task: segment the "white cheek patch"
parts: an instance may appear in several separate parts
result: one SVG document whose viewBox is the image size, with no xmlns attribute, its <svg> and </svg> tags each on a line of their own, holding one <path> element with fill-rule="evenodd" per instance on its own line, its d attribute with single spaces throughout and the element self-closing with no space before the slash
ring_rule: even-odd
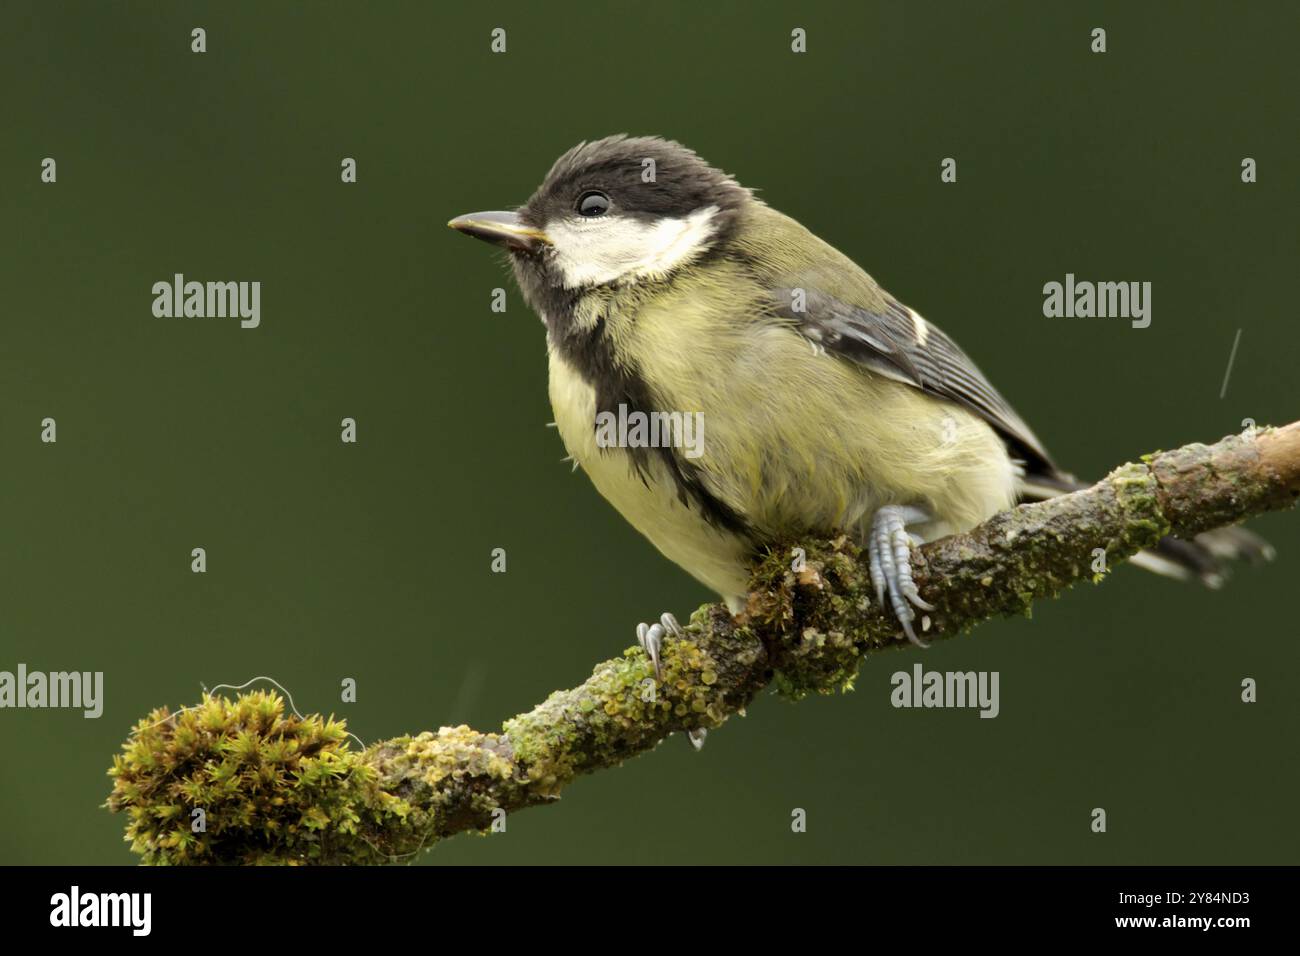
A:
<svg viewBox="0 0 1300 956">
<path fill-rule="evenodd" d="M 712 221 L 719 207 L 710 206 L 698 210 L 683 218 L 665 218 L 651 224 L 617 216 L 585 220 L 579 219 L 548 223 L 545 229 L 552 245 L 552 261 L 567 289 L 615 282 L 662 278 L 700 254 L 713 232 Z"/>
</svg>

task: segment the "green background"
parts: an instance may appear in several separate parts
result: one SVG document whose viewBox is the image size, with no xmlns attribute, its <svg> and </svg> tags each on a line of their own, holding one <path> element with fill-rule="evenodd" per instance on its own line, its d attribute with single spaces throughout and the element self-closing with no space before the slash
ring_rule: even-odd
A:
<svg viewBox="0 0 1300 956">
<path fill-rule="evenodd" d="M 68 711 L 0 711 L 0 862 L 132 863 L 119 819 L 103 810 L 109 760 L 133 722 L 157 705 L 194 703 L 202 686 L 273 674 L 304 710 L 338 713 L 366 741 L 463 721 L 485 730 L 581 679 L 665 608 L 683 615 L 712 596 L 647 545 L 562 458 L 546 398 L 543 327 L 523 306 L 498 254 L 445 229 L 451 215 L 524 202 L 558 154 L 579 140 L 624 131 L 678 138 L 826 238 L 962 343 L 1068 467 L 1090 477 L 1147 451 L 1295 418 L 1297 252 L 1296 13 L 1288 4 L 647 3 L 643 4 L 6 4 L 0 23 L 0 259 L 6 308 L 0 327 L 0 668 L 104 670 L 107 702 L 99 721 Z M 869 659 L 854 694 L 790 704 L 769 696 L 713 735 L 699 755 L 678 737 L 619 769 L 576 781 L 558 805 L 511 817 L 506 835 L 450 839 L 423 862 L 1295 863 L 1296 581 L 1300 521 L 1273 514 L 1253 525 L 1278 544 L 1279 560 L 1212 593 L 1123 568 L 1103 589 L 1080 588 L 1023 620 L 988 623 L 969 638 Z M 891 709 L 889 675 L 920 660 L 927 668 L 1000 670 L 1002 715 Z M 1121 320 L 1043 318 L 1041 286 L 1069 272 L 1086 279 L 1152 281 L 1153 325 L 1139 332 Z M 261 280 L 263 322 L 153 318 L 151 285 L 177 272 L 201 280 Z M 1218 397 L 1236 329 L 1244 330 L 1226 400 Z M 1109 53 L 1089 53 L 1092 27 L 1107 28 Z M 1258 159 L 1259 183 L 1241 184 L 1241 157 Z M 339 442 L 342 417 L 358 419 L 359 443 Z M 1109 833 L 1090 833 L 1091 808 L 1108 809 Z M 508 549 L 508 574 L 489 573 L 492 548 Z M 340 183 L 342 157 L 358 159 L 359 183 Z M 208 574 L 190 573 L 190 549 L 207 548 Z M 1239 702 L 1244 676 L 1259 680 L 1259 703 Z M 38 440 L 43 417 L 58 419 L 58 444 Z M 192 27 L 207 28 L 208 53 L 189 52 Z M 508 313 L 489 311 L 493 287 L 509 289 Z M 359 702 L 339 703 L 342 678 L 358 680 Z M 58 184 L 38 181 L 45 156 L 58 160 Z M 940 183 L 939 162 L 957 158 L 958 183 Z M 808 30 L 808 53 L 789 52 L 794 26 Z M 489 32 L 508 30 L 508 53 L 489 52 Z M 790 832 L 794 807 L 808 811 L 807 833 Z"/>
</svg>

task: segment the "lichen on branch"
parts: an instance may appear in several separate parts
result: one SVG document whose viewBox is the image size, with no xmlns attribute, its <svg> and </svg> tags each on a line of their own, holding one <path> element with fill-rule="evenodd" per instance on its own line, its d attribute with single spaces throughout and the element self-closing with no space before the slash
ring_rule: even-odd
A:
<svg viewBox="0 0 1300 956">
<path fill-rule="evenodd" d="M 697 609 L 682 638 L 665 643 L 661 680 L 638 647 L 597 665 L 587 681 L 506 722 L 498 734 L 458 725 L 353 749 L 342 721 L 287 713 L 280 695 L 252 691 L 233 700 L 212 696 L 176 712 L 159 709 L 140 722 L 114 761 L 109 809 L 127 813 L 126 838 L 146 864 L 367 864 L 408 860 L 438 840 L 462 831 L 490 831 L 506 813 L 553 801 L 574 778 L 648 751 L 672 733 L 720 726 L 770 684 L 790 698 L 850 688 L 863 655 L 899 645 L 899 628 L 875 603 L 867 569 L 855 544 L 843 536 L 776 546 L 756 568 L 746 611 L 735 618 L 718 604 Z M 916 582 L 936 609 L 921 623 L 928 638 L 952 636 L 994 616 L 1027 613 L 1034 601 L 1057 594 L 1079 580 L 1102 580 L 1092 569 L 1096 549 L 1104 550 L 1108 570 L 1170 533 L 1186 537 L 1294 505 L 1300 497 L 1300 422 L 1282 428 L 1253 430 L 1209 446 L 1194 444 L 1125 464 L 1088 489 L 1000 513 L 976 529 L 923 545 L 913 555 Z M 795 571 L 789 555 L 795 545 L 805 554 Z"/>
</svg>

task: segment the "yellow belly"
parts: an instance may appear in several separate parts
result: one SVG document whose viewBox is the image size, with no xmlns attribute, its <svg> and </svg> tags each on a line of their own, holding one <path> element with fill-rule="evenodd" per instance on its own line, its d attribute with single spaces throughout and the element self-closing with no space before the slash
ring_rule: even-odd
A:
<svg viewBox="0 0 1300 956">
<path fill-rule="evenodd" d="M 624 449 L 596 447 L 594 389 L 554 350 L 550 356 L 550 396 L 558 429 L 568 450 L 605 498 L 666 556 L 736 606 L 743 602 L 752 546 L 809 532 L 843 530 L 861 534 L 876 509 L 887 504 L 917 504 L 934 516 L 932 522 L 909 528 L 926 540 L 969 529 L 1014 502 L 1015 471 L 999 436 L 981 419 L 962 408 L 810 348 L 801 337 L 778 325 L 759 329 L 752 325 L 728 338 L 715 323 L 691 336 L 679 326 L 692 320 L 688 309 L 671 316 L 679 327 L 673 330 L 643 312 L 636 322 L 636 354 L 656 357 L 642 372 L 661 410 L 704 413 L 704 454 L 692 462 L 709 493 L 743 517 L 755 534 L 752 541 L 709 525 L 697 508 L 682 504 L 667 468 L 651 454 L 647 483 L 633 469 Z"/>
<path fill-rule="evenodd" d="M 655 455 L 649 456 L 645 482 L 633 469 L 629 452 L 622 448 L 598 448 L 594 428 L 596 409 L 594 389 L 562 358 L 553 351 L 550 356 L 549 392 L 557 428 L 570 456 L 582 467 L 600 494 L 614 506 L 624 518 L 668 558 L 726 599 L 745 594 L 747 578 L 748 541 L 709 525 L 697 509 L 682 505 L 668 471 Z"/>
</svg>

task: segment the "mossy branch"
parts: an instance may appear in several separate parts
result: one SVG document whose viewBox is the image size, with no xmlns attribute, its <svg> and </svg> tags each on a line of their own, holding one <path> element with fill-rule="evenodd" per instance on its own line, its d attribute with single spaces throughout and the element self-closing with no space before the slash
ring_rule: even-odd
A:
<svg viewBox="0 0 1300 956">
<path fill-rule="evenodd" d="M 793 571 L 788 548 L 772 551 L 755 572 L 747 611 L 736 619 L 716 604 L 695 612 L 684 639 L 666 641 L 661 682 L 638 647 L 596 666 L 589 680 L 506 722 L 500 733 L 481 733 L 463 725 L 353 749 L 341 722 L 285 714 L 282 698 L 270 693 L 247 693 L 234 701 L 210 696 L 181 712 L 156 711 L 139 724 L 114 762 L 109 809 L 128 812 L 127 838 L 146 863 L 378 863 L 405 860 L 457 831 L 490 830 L 506 813 L 555 800 L 572 779 L 651 749 L 670 733 L 720 726 L 770 684 L 792 697 L 850 687 L 863 655 L 899 644 L 899 627 L 874 604 L 867 570 L 855 545 L 843 536 L 827 541 L 789 542 L 806 549 L 805 565 Z M 949 637 L 993 616 L 1026 613 L 1034 600 L 1055 595 L 1081 578 L 1093 580 L 1094 549 L 1104 549 L 1109 569 L 1170 533 L 1185 537 L 1294 505 L 1300 496 L 1300 421 L 1282 428 L 1253 430 L 1209 446 L 1194 444 L 1122 466 L 1087 490 L 999 514 L 971 532 L 924 545 L 914 553 L 916 581 L 935 609 L 927 623 L 927 637 Z"/>
</svg>

